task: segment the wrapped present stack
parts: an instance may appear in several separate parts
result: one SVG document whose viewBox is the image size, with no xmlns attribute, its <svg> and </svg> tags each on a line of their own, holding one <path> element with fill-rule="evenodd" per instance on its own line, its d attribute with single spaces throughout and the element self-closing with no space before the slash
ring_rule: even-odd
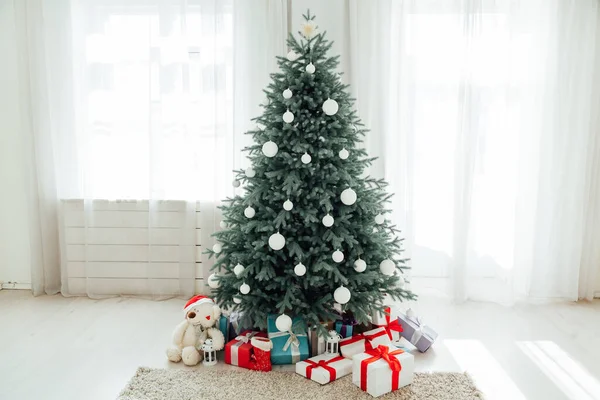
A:
<svg viewBox="0 0 600 400">
<path fill-rule="evenodd" d="M 405 347 L 402 340 L 410 341 L 421 353 L 428 350 L 437 337 L 437 333 L 429 327 L 410 309 L 404 314 L 395 305 L 389 305 L 374 311 L 371 317 L 372 325 L 359 325 L 349 314 L 340 314 L 339 320 L 308 328 L 302 317 L 291 317 L 287 315 L 269 315 L 267 322 L 267 333 L 251 329 L 239 331 L 240 327 L 253 326 L 252 322 L 245 320 L 242 314 L 233 313 L 227 317 L 223 316 L 218 320 L 218 327 L 225 337 L 235 335 L 225 346 L 225 363 L 256 371 L 268 372 L 272 370 L 272 365 L 295 364 L 295 372 L 322 385 L 352 374 L 352 382 L 362 390 L 377 397 L 406 386 L 412 382 L 414 370 L 414 357 Z"/>
</svg>

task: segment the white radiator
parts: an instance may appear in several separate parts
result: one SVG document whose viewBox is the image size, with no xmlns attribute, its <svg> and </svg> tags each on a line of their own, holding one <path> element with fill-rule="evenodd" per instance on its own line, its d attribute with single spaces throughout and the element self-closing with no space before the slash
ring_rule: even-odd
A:
<svg viewBox="0 0 600 400">
<path fill-rule="evenodd" d="M 182 201 L 161 201 L 157 203 L 157 210 L 152 216 L 149 230 L 149 201 L 118 201 L 96 200 L 91 202 L 87 229 L 85 225 L 84 200 L 63 200 L 61 204 L 60 224 L 61 235 L 62 271 L 67 274 L 69 294 L 82 295 L 90 293 L 98 295 L 128 294 L 133 295 L 172 295 L 180 293 L 180 284 L 184 281 L 190 284 L 189 277 L 194 277 L 196 294 L 203 291 L 203 275 L 201 259 L 199 206 L 194 205 L 193 221 L 186 220 L 186 203 Z M 180 239 L 185 228 L 189 234 L 190 227 L 195 229 L 195 239 L 187 246 L 180 246 Z M 182 257 L 191 262 L 181 263 Z"/>
</svg>

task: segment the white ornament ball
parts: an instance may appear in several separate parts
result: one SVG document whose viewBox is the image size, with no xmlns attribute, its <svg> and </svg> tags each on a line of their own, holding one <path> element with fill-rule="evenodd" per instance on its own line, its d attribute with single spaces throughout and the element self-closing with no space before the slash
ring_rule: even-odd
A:
<svg viewBox="0 0 600 400">
<path fill-rule="evenodd" d="M 240 288 L 239 289 L 242 294 L 248 294 L 250 291 L 250 286 L 248 284 L 244 283 L 240 286 Z"/>
<path fill-rule="evenodd" d="M 288 110 L 283 114 L 283 118 L 282 116 L 284 122 L 289 123 L 293 122 L 294 118 L 294 117 L 293 113 Z"/>
<path fill-rule="evenodd" d="M 328 214 L 322 218 L 322 222 L 325 227 L 331 227 L 334 223 L 334 218 L 329 214 Z"/>
<path fill-rule="evenodd" d="M 309 164 L 311 162 L 312 158 L 308 153 L 304 153 L 301 158 L 302 163 L 305 164 Z"/>
<path fill-rule="evenodd" d="M 338 111 L 339 107 L 337 102 L 334 100 L 329 98 L 323 103 L 322 108 L 325 114 L 330 115 L 335 115 Z"/>
<path fill-rule="evenodd" d="M 294 273 L 298 276 L 302 276 L 305 275 L 306 271 L 306 267 L 301 263 L 300 263 L 296 265 L 294 269 Z"/>
<path fill-rule="evenodd" d="M 222 229 L 226 229 L 227 227 L 227 223 L 225 221 L 221 221 L 220 224 L 219 224 Z"/>
<path fill-rule="evenodd" d="M 338 153 L 340 159 L 345 160 L 349 157 L 349 152 L 344 147 L 341 151 L 340 149 L 339 155 Z"/>
<path fill-rule="evenodd" d="M 218 254 L 219 253 L 222 251 L 222 245 L 218 243 L 217 243 L 213 245 L 213 251 Z"/>
<path fill-rule="evenodd" d="M 397 277 L 397 281 L 396 286 L 397 287 L 401 289 L 404 288 L 406 282 L 404 278 L 402 276 L 398 275 Z"/>
<path fill-rule="evenodd" d="M 342 262 L 344 258 L 344 254 L 339 250 L 337 250 L 332 254 L 332 258 L 335 262 L 339 263 Z"/>
<path fill-rule="evenodd" d="M 287 59 L 290 61 L 294 61 L 298 59 L 300 55 L 292 50 L 290 50 L 287 54 Z"/>
<path fill-rule="evenodd" d="M 393 261 L 389 259 L 384 259 L 380 264 L 380 269 L 381 273 L 385 275 L 390 276 L 394 275 L 395 269 L 395 265 Z"/>
<path fill-rule="evenodd" d="M 283 95 L 284 99 L 289 99 L 291 98 L 293 94 L 291 90 L 288 88 L 283 91 Z"/>
<path fill-rule="evenodd" d="M 237 304 L 239 304 L 243 301 L 242 300 L 240 297 L 236 296 L 234 297 L 233 298 L 233 302 Z"/>
<path fill-rule="evenodd" d="M 351 296 L 350 290 L 343 286 L 339 286 L 334 292 L 334 298 L 337 303 L 342 304 L 346 304 L 350 300 Z"/>
<path fill-rule="evenodd" d="M 262 150 L 263 154 L 267 157 L 273 157 L 277 154 L 278 150 L 278 148 L 277 144 L 271 141 L 270 141 L 263 143 Z"/>
<path fill-rule="evenodd" d="M 365 261 L 359 258 L 359 259 L 356 260 L 354 264 L 354 268 L 356 272 L 362 272 L 366 270 L 366 266 L 367 266 Z"/>
<path fill-rule="evenodd" d="M 216 278 L 218 278 L 218 274 L 214 273 L 210 275 L 208 279 L 208 286 L 211 288 L 215 289 L 220 287 L 220 281 Z"/>
<path fill-rule="evenodd" d="M 278 316 L 275 322 L 276 327 L 279 331 L 284 332 L 291 330 L 292 324 L 292 318 L 285 314 L 281 314 L 283 315 Z"/>
<path fill-rule="evenodd" d="M 244 211 L 244 215 L 248 218 L 253 218 L 255 215 L 255 211 L 253 207 L 248 206 Z"/>
<path fill-rule="evenodd" d="M 278 232 L 273 234 L 269 237 L 269 238 L 268 242 L 270 247 L 274 250 L 281 250 L 285 245 L 285 237 Z"/>
<path fill-rule="evenodd" d="M 383 215 L 381 214 L 379 214 L 375 216 L 375 223 L 379 225 L 383 224 L 385 221 L 385 219 Z"/>
<path fill-rule="evenodd" d="M 233 180 L 232 182 L 232 186 L 237 188 L 238 187 L 241 185 L 240 181 L 236 179 L 237 180 Z"/>
<path fill-rule="evenodd" d="M 288 198 L 283 204 L 283 206 L 284 210 L 289 211 L 293 209 L 293 204 Z"/>
<path fill-rule="evenodd" d="M 351 205 L 355 203 L 357 199 L 357 197 L 356 193 L 353 189 L 349 188 L 346 188 L 341 194 L 341 201 L 346 205 Z"/>
<path fill-rule="evenodd" d="M 312 74 L 314 73 L 316 69 L 312 62 L 308 64 L 305 69 L 307 73 Z"/>
<path fill-rule="evenodd" d="M 252 168 L 250 167 L 246 169 L 245 172 L 246 177 L 251 178 L 255 176 L 256 174 L 255 170 Z"/>
<path fill-rule="evenodd" d="M 236 276 L 238 276 L 242 274 L 244 272 L 245 268 L 244 266 L 238 263 L 234 268 L 233 271 Z"/>
</svg>

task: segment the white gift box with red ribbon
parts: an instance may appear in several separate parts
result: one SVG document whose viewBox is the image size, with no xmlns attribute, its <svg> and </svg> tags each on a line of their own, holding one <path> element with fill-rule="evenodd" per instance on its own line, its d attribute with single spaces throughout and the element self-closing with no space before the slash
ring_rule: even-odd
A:
<svg viewBox="0 0 600 400">
<path fill-rule="evenodd" d="M 326 384 L 349 374 L 352 372 L 352 360 L 339 356 L 339 354 L 325 353 L 296 363 L 296 373 L 321 384 Z"/>
<path fill-rule="evenodd" d="M 392 341 L 392 335 L 383 327 L 379 327 L 360 334 L 357 334 L 349 338 L 342 339 L 339 344 L 340 351 L 344 357 L 351 358 L 355 355 L 374 348 L 381 344 L 390 344 Z"/>
<path fill-rule="evenodd" d="M 400 309 L 396 306 L 391 305 L 384 308 L 384 312 L 373 311 L 371 320 L 373 324 L 381 327 L 385 327 L 388 332 L 392 337 L 392 341 L 396 341 L 400 340 L 400 334 L 403 330 L 402 326 L 399 322 L 398 317 L 400 314 Z"/>
<path fill-rule="evenodd" d="M 380 345 L 373 349 L 356 355 L 352 359 L 353 364 L 352 373 L 352 379 L 353 383 L 374 397 L 377 397 L 395 390 L 412 383 L 414 372 L 414 357 L 403 349 L 398 349 L 392 346 Z"/>
</svg>

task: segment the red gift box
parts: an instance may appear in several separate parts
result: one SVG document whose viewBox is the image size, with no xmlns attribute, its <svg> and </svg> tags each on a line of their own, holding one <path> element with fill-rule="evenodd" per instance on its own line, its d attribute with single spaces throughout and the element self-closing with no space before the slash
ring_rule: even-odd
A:
<svg viewBox="0 0 600 400">
<path fill-rule="evenodd" d="M 248 330 L 246 330 L 234 339 L 227 343 L 225 347 L 225 362 L 228 364 L 234 365 L 245 368 L 249 368 L 251 363 L 251 358 L 253 350 L 250 340 L 253 337 L 267 337 L 267 333 Z"/>
</svg>

